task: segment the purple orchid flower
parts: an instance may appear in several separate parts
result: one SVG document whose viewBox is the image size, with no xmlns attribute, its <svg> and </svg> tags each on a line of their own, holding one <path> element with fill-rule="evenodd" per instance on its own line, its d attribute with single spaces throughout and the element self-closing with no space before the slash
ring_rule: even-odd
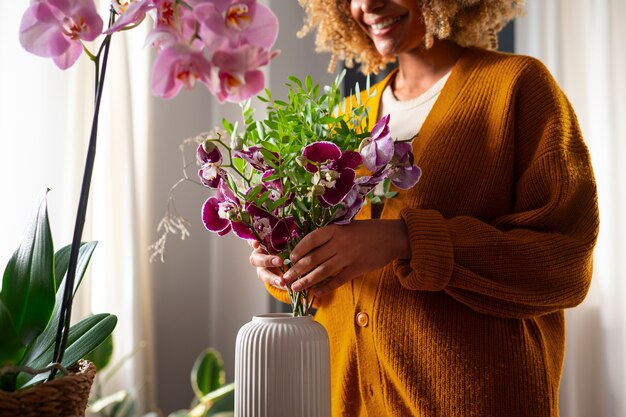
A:
<svg viewBox="0 0 626 417">
<path fill-rule="evenodd" d="M 20 42 L 27 51 L 39 56 L 53 58 L 54 63 L 61 69 L 66 69 L 73 65 L 83 51 L 82 41 L 92 41 L 102 32 L 103 22 L 97 12 L 93 0 L 34 0 L 24 14 L 20 26 Z"/>
<path fill-rule="evenodd" d="M 346 196 L 354 185 L 356 175 L 355 170 L 362 161 L 361 155 L 357 152 L 351 151 L 346 151 L 342 153 L 339 147 L 331 142 L 322 141 L 312 143 L 304 148 L 302 155 L 307 161 L 304 167 L 308 171 L 315 174 L 313 180 L 315 185 L 320 185 L 325 188 L 319 198 L 322 206 L 329 207 L 333 206 L 341 202 Z"/>
<path fill-rule="evenodd" d="M 270 246 L 275 254 L 280 253 L 286 250 L 289 242 L 300 237 L 301 235 L 294 217 L 291 216 L 283 219 L 279 219 L 272 230 L 270 241 Z"/>
<path fill-rule="evenodd" d="M 278 179 L 270 180 L 265 180 L 270 176 L 275 174 L 275 169 L 269 169 L 262 174 L 261 179 L 264 188 L 261 193 L 268 191 L 270 192 L 268 199 L 274 202 L 278 200 L 284 196 L 284 190 L 282 182 Z M 286 199 L 284 203 L 277 207 L 277 211 L 281 207 L 287 206 L 292 202 L 295 197 L 294 193 L 292 191 Z"/>
<path fill-rule="evenodd" d="M 220 150 L 213 142 L 207 141 L 199 145 L 197 151 L 197 161 L 201 166 L 198 172 L 198 175 L 203 185 L 214 189 L 218 187 L 221 179 L 226 177 L 227 174 L 225 170 L 221 168 L 222 160 L 222 156 Z"/>
<path fill-rule="evenodd" d="M 362 188 L 357 184 L 355 184 L 345 197 L 342 203 L 342 207 L 334 214 L 334 219 L 329 223 L 341 225 L 349 224 L 360 210 L 364 204 L 365 196 L 367 192 L 364 193 Z"/>
<path fill-rule="evenodd" d="M 408 142 L 396 142 L 394 148 L 394 155 L 391 161 L 388 173 L 388 177 L 395 186 L 400 189 L 408 189 L 414 186 L 420 179 L 422 171 L 417 165 L 414 165 L 414 156 L 412 152 L 412 145 Z"/>
<path fill-rule="evenodd" d="M 264 156 L 261 150 L 264 149 L 260 146 L 255 145 L 250 147 L 247 149 L 233 152 L 233 157 L 242 159 L 247 162 L 256 170 L 261 172 L 265 172 L 272 169 L 270 166 L 266 164 Z M 277 157 L 280 156 L 276 153 L 272 152 L 273 155 Z"/>
<path fill-rule="evenodd" d="M 223 180 L 220 181 L 216 194 L 206 200 L 202 208 L 202 218 L 205 228 L 210 231 L 222 236 L 230 232 L 232 226 L 241 215 L 241 204 L 239 200 L 236 196 Z"/>
<path fill-rule="evenodd" d="M 370 133 L 370 137 L 363 140 L 360 147 L 360 152 L 363 158 L 363 164 L 370 172 L 375 172 L 382 167 L 391 161 L 394 154 L 394 142 L 388 126 L 390 116 L 386 115 L 377 122 Z"/>
<path fill-rule="evenodd" d="M 285 250 L 289 241 L 300 236 L 297 224 L 293 217 L 279 218 L 252 203 L 246 203 L 245 212 L 248 216 L 247 221 L 231 221 L 232 231 L 240 238 L 248 240 L 258 240 L 271 254 L 276 254 Z"/>
<path fill-rule="evenodd" d="M 174 97 L 180 90 L 183 86 L 190 90 L 194 87 L 196 80 L 204 84 L 211 89 L 210 75 L 212 66 L 206 59 L 201 51 L 189 46 L 177 43 L 167 46 L 157 57 L 153 67 L 151 79 L 151 87 L 154 94 L 167 99 Z"/>
</svg>

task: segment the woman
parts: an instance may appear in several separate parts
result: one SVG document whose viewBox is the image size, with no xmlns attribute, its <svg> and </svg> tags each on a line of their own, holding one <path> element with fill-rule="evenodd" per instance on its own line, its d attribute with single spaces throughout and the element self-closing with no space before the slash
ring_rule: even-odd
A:
<svg viewBox="0 0 626 417">
<path fill-rule="evenodd" d="M 327 328 L 331 343 L 333 416 L 556 416 L 565 342 L 564 310 L 583 301 L 591 280 L 592 252 L 599 228 L 596 190 L 588 153 L 570 104 L 544 66 L 532 58 L 494 52 L 497 31 L 520 10 L 519 2 L 504 0 L 300 0 L 308 14 L 307 29 L 317 28 L 317 49 L 333 52 L 333 59 L 359 62 L 365 71 L 376 71 L 395 58 L 399 68 L 376 86 L 378 94 L 370 105 L 371 125 L 381 116 L 390 113 L 392 134 L 400 139 L 413 138 L 414 155 L 424 174 L 416 186 L 385 202 L 379 220 L 368 205 L 350 225 L 322 227 L 304 238 L 293 251 L 291 269 L 281 277 L 279 258 L 264 253 L 257 246 L 249 259 L 274 296 L 284 300 L 284 285 L 291 285 L 295 291 L 315 286 L 320 305 L 315 318 Z"/>
</svg>

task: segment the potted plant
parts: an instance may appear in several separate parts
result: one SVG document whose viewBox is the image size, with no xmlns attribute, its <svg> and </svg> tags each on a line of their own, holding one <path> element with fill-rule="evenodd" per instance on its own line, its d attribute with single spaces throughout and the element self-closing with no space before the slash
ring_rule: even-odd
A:
<svg viewBox="0 0 626 417">
<path fill-rule="evenodd" d="M 84 172 L 72 243 L 55 254 L 47 218 L 45 196 L 40 203 L 35 219 L 22 244 L 7 265 L 0 298 L 0 416 L 32 415 L 65 416 L 84 415 L 87 396 L 75 408 L 64 408 L 76 387 L 55 396 L 57 402 L 51 402 L 51 396 L 30 393 L 46 385 L 46 393 L 61 380 L 75 379 L 71 369 L 67 369 L 106 338 L 115 326 L 116 318 L 110 315 L 94 315 L 70 328 L 72 299 L 96 243 L 81 244 L 96 151 L 99 112 L 103 91 L 112 33 L 133 28 L 142 22 L 148 13 L 153 16 L 154 25 L 147 41 L 158 50 L 151 77 L 151 86 L 154 94 L 168 99 L 174 97 L 182 87 L 192 88 L 197 81 L 205 85 L 220 102 L 242 100 L 260 91 L 265 83 L 261 69 L 278 53 L 271 50 L 276 38 L 278 27 L 277 19 L 269 9 L 253 0 L 238 2 L 201 2 L 136 0 L 132 1 L 112 0 L 106 27 L 98 13 L 94 0 L 40 0 L 31 2 L 24 14 L 20 26 L 20 42 L 26 50 L 36 55 L 51 59 L 62 70 L 72 66 L 84 52 L 94 64 L 95 92 L 94 109 Z M 86 363 L 85 378 L 80 384 L 88 393 L 95 369 Z M 96 53 L 89 50 L 89 43 L 103 36 Z M 28 403 L 34 404 L 32 411 L 25 411 Z"/>
<path fill-rule="evenodd" d="M 117 322 L 116 316 L 105 313 L 92 315 L 71 326 L 62 360 L 56 363 L 53 359 L 61 341 L 56 332 L 62 313 L 66 282 L 64 278 L 68 269 L 70 246 L 65 246 L 55 253 L 48 218 L 45 192 L 37 205 L 33 220 L 27 229 L 20 245 L 8 262 L 4 272 L 0 297 L 0 387 L 0 416 L 37 415 L 50 417 L 84 415 L 90 388 L 95 372 L 95 366 L 82 358 L 99 345 L 111 334 Z M 76 274 L 77 278 L 71 292 L 72 299 L 81 282 L 97 242 L 81 243 L 78 255 Z"/>
</svg>

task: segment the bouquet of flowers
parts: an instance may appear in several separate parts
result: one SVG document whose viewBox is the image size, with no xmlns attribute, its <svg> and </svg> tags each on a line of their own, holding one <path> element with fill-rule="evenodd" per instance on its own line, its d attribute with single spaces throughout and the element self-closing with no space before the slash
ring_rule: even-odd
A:
<svg viewBox="0 0 626 417">
<path fill-rule="evenodd" d="M 288 101 L 273 99 L 268 89 L 259 99 L 267 104 L 267 116 L 262 120 L 256 120 L 249 103 L 243 105 L 243 125 L 235 124 L 223 119 L 223 130 L 210 133 L 197 148 L 200 182 L 215 192 L 205 202 L 202 209 L 203 224 L 210 231 L 223 236 L 231 231 L 240 238 L 257 240 L 268 253 L 280 256 L 288 267 L 290 250 L 309 232 L 329 224 L 347 224 L 353 219 L 368 198 L 377 201 L 395 196 L 389 185 L 402 189 L 411 188 L 420 179 L 421 171 L 414 163 L 410 141 L 394 141 L 388 126 L 389 115 L 383 116 L 370 132 L 366 127 L 368 110 L 358 90 L 353 99 L 342 100 L 340 93 L 341 74 L 332 85 L 322 89 L 308 77 L 303 81 L 290 76 Z M 294 316 L 307 315 L 314 298 L 305 291 L 295 292 L 288 289 Z M 368 84 L 366 97 L 372 96 Z"/>
</svg>

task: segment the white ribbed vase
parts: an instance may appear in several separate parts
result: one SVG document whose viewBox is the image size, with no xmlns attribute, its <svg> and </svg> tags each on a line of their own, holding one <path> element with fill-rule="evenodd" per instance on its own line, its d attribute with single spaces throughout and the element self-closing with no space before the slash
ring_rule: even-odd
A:
<svg viewBox="0 0 626 417">
<path fill-rule="evenodd" d="M 330 397 L 330 360 L 328 336 L 323 326 L 313 320 L 311 316 L 296 317 L 283 313 L 275 313 L 254 316 L 252 320 L 241 328 L 236 338 L 235 381 L 235 417 L 331 417 Z"/>
</svg>

